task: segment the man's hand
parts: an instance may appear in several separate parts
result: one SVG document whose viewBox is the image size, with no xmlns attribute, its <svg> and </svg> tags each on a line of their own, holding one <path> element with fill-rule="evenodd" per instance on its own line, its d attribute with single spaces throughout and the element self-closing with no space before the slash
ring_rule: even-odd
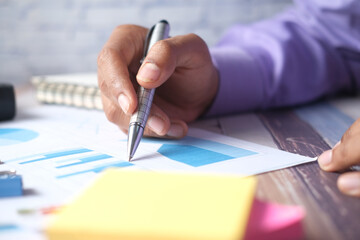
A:
<svg viewBox="0 0 360 240">
<path fill-rule="evenodd" d="M 325 152 L 319 157 L 318 161 L 322 169 L 326 171 L 337 171 L 344 170 L 352 166 L 360 164 L 360 117 L 345 133 L 339 143 L 335 145 L 333 149 Z M 339 189 L 344 193 L 353 196 L 360 197 L 360 171 L 351 172 L 343 173 L 338 179 L 337 184 Z"/>
<path fill-rule="evenodd" d="M 208 48 L 203 40 L 194 34 L 173 37 L 160 41 L 153 45 L 142 65 L 140 66 L 147 29 L 132 25 L 122 25 L 115 29 L 98 56 L 98 80 L 102 95 L 102 99 L 105 113 L 109 120 L 119 126 L 122 131 L 127 132 L 130 118 L 137 106 L 137 100 L 136 91 L 139 84 L 146 88 L 157 88 L 155 94 L 151 111 L 144 134 L 150 136 L 176 138 L 184 137 L 187 132 L 187 123 L 196 119 L 208 108 L 217 93 L 218 85 L 218 74 L 212 63 Z"/>
</svg>

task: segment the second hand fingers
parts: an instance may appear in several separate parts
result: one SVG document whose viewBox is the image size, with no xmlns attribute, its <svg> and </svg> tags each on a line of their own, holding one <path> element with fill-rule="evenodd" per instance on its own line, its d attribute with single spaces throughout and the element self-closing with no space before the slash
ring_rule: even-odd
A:
<svg viewBox="0 0 360 240">
<path fill-rule="evenodd" d="M 360 150 L 358 146 L 360 145 L 360 119 L 358 119 L 346 132 L 342 138 L 341 142 L 335 145 L 334 149 L 324 152 L 319 158 L 319 163 L 322 169 L 329 171 L 334 171 L 343 170 L 352 166 L 360 163 Z"/>
<path fill-rule="evenodd" d="M 337 184 L 340 191 L 348 195 L 353 196 L 360 197 L 360 172 L 349 172 L 341 175 L 338 179 Z"/>
</svg>

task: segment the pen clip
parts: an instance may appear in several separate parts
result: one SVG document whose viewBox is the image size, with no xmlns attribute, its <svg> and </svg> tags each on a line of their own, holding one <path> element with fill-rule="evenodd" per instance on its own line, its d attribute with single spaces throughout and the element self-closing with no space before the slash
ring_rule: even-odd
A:
<svg viewBox="0 0 360 240">
<path fill-rule="evenodd" d="M 140 60 L 140 64 L 142 64 L 146 56 L 149 49 L 148 49 L 150 42 L 151 36 L 155 27 L 155 25 L 151 27 L 148 32 L 146 36 L 144 48 L 143 54 L 143 58 Z"/>
</svg>

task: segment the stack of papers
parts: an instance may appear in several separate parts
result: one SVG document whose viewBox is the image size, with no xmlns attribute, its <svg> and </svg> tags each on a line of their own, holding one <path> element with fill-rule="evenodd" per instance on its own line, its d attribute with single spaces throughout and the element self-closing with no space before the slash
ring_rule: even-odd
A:
<svg viewBox="0 0 360 240">
<path fill-rule="evenodd" d="M 144 139 L 140 144 L 134 159 L 131 163 L 127 162 L 126 144 L 127 136 L 121 132 L 115 125 L 109 123 L 102 112 L 50 105 L 33 107 L 22 111 L 14 121 L 0 124 L 0 145 L 1 159 L 5 164 L 0 165 L 0 171 L 15 169 L 23 178 L 25 196 L 21 197 L 0 199 L 0 229 L 4 226 L 12 226 L 10 231 L 0 231 L 0 234 L 15 234 L 19 240 L 19 233 L 25 233 L 27 239 L 41 239 L 43 235 L 38 236 L 40 230 L 44 229 L 48 221 L 47 217 L 37 215 L 36 219 L 22 216 L 19 211 L 23 209 L 38 209 L 67 204 L 71 201 L 96 179 L 97 175 L 107 169 L 115 167 L 123 169 L 129 169 L 157 172 L 168 172 L 238 176 L 247 176 L 314 161 L 314 159 L 290 153 L 198 129 L 190 129 L 188 136 L 181 140 Z"/>
</svg>

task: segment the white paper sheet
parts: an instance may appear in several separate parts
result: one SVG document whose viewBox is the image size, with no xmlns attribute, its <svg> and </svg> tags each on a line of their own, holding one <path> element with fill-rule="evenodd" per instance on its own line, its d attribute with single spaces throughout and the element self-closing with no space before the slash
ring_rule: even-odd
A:
<svg viewBox="0 0 360 240">
<path fill-rule="evenodd" d="M 28 239 L 41 239 L 45 236 L 41 232 L 49 217 L 40 213 L 27 216 L 18 213 L 20 209 L 41 209 L 45 207 L 64 205 L 80 192 L 96 178 L 100 172 L 109 167 L 118 167 L 156 171 L 170 171 L 221 174 L 252 175 L 313 161 L 314 159 L 286 152 L 202 130 L 191 128 L 187 137 L 181 140 L 144 139 L 139 146 L 132 162 L 128 164 L 126 151 L 127 137 L 117 127 L 107 121 L 103 112 L 58 106 L 41 106 L 28 109 L 19 116 L 14 122 L 0 123 L 0 158 L 5 164 L 0 165 L 0 171 L 14 169 L 23 176 L 25 196 L 6 198 L 0 198 L 0 239 L 4 237 L 18 239 L 23 235 Z M 6 225 L 14 226 L 12 230 L 4 230 Z"/>
</svg>

